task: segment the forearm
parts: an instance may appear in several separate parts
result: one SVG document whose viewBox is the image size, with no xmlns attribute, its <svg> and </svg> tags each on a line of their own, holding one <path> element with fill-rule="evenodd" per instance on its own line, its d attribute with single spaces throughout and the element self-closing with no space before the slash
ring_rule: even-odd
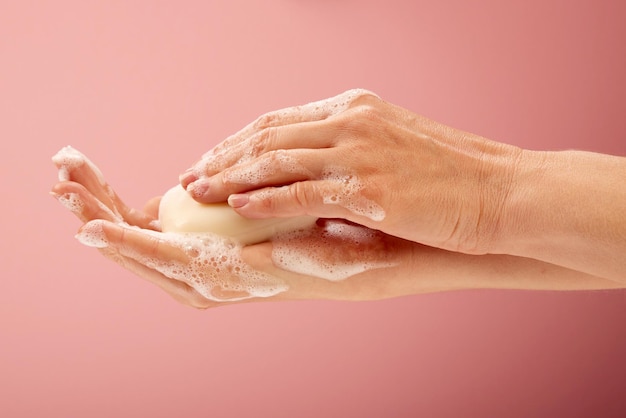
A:
<svg viewBox="0 0 626 418">
<path fill-rule="evenodd" d="M 417 248 L 412 263 L 403 268 L 404 272 L 398 275 L 398 286 L 395 291 L 410 293 L 471 289 L 501 289 L 565 291 L 570 290 L 593 290 L 623 288 L 626 284 L 622 284 L 586 273 L 529 258 L 505 255 L 471 255 L 445 251 L 429 247 Z"/>
<path fill-rule="evenodd" d="M 531 290 L 586 290 L 609 289 L 626 287 L 626 284 L 622 284 L 583 272 L 529 258 L 505 255 L 471 255 L 445 251 L 424 246 L 419 252 L 413 272 L 418 272 L 431 279 L 433 284 L 444 284 L 444 290 L 465 289 L 508 289 Z"/>
<path fill-rule="evenodd" d="M 308 275 L 303 275 L 281 269 L 271 263 L 270 246 L 267 247 L 267 256 L 262 258 L 263 266 L 257 264 L 257 268 L 282 278 L 288 285 L 289 290 L 275 298 L 284 300 L 301 299 L 373 300 L 425 293 L 472 289 L 563 290 L 595 290 L 625 288 L 626 284 L 620 283 L 552 264 L 528 258 L 505 255 L 470 255 L 448 251 L 399 240 L 392 243 L 394 257 L 384 256 L 384 260 L 394 262 L 392 266 L 384 268 L 374 268 L 338 281 L 331 281 Z"/>
<path fill-rule="evenodd" d="M 626 158 L 578 151 L 548 152 L 526 152 L 518 167 L 514 184 L 506 201 L 499 238 L 493 252 L 533 258 L 626 284 Z"/>
</svg>

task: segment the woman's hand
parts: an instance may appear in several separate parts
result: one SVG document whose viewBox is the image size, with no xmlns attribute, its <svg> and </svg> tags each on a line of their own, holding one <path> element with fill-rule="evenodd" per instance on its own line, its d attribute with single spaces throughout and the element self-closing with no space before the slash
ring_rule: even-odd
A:
<svg viewBox="0 0 626 418">
<path fill-rule="evenodd" d="M 489 253 L 499 235 L 499 220 L 522 150 L 450 128 L 383 101 L 374 94 L 361 90 L 352 90 L 331 99 L 268 113 L 225 141 L 207 154 L 181 177 L 181 184 L 200 202 L 228 201 L 241 215 L 252 218 L 283 217 L 305 214 L 325 218 L 342 218 L 392 235 L 439 248 L 473 254 Z"/>
</svg>

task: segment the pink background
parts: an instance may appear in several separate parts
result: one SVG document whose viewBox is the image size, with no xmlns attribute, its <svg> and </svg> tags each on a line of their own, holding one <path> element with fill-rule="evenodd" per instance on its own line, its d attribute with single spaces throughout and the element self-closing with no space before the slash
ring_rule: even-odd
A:
<svg viewBox="0 0 626 418">
<path fill-rule="evenodd" d="M 57 176 L 49 157 L 69 143 L 93 158 L 126 201 L 137 206 L 175 184 L 178 174 L 215 143 L 264 112 L 327 97 L 353 87 L 369 88 L 388 100 L 445 123 L 501 141 L 537 149 L 577 148 L 626 155 L 626 31 L 626 1 L 609 1 L 361 1 L 277 0 L 255 1 L 0 1 L 0 135 L 3 153 L 2 170 L 0 317 L 0 417 L 220 416 L 245 417 L 557 417 L 626 417 L 626 292 L 618 291 L 568 293 L 497 291 L 455 292 L 364 303 L 301 302 L 248 304 L 200 312 L 177 304 L 163 292 L 101 258 L 96 251 L 81 246 L 73 237 L 80 223 L 47 194 Z"/>
</svg>

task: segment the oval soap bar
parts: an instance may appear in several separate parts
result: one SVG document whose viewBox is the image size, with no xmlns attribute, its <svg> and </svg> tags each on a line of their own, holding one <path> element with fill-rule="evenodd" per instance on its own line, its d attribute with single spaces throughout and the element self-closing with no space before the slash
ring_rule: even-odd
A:
<svg viewBox="0 0 626 418">
<path fill-rule="evenodd" d="M 278 233 L 310 227 L 315 223 L 317 218 L 304 216 L 285 218 L 249 219 L 238 214 L 226 203 L 204 204 L 195 201 L 182 186 L 177 185 L 165 193 L 160 203 L 159 216 L 162 232 L 191 233 L 212 233 L 231 238 L 244 245 L 254 244 L 268 240 Z"/>
</svg>

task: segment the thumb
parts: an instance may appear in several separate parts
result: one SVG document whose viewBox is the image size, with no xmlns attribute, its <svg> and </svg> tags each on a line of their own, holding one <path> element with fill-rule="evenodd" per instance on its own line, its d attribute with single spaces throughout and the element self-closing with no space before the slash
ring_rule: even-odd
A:
<svg viewBox="0 0 626 418">
<path fill-rule="evenodd" d="M 281 187 L 271 187 L 242 194 L 234 194 L 229 196 L 228 203 L 236 212 L 245 217 L 250 218 L 291 217 L 307 215 L 322 218 L 344 218 L 350 220 L 351 213 L 340 204 L 341 187 L 333 182 L 322 180 L 297 182 Z"/>
</svg>

